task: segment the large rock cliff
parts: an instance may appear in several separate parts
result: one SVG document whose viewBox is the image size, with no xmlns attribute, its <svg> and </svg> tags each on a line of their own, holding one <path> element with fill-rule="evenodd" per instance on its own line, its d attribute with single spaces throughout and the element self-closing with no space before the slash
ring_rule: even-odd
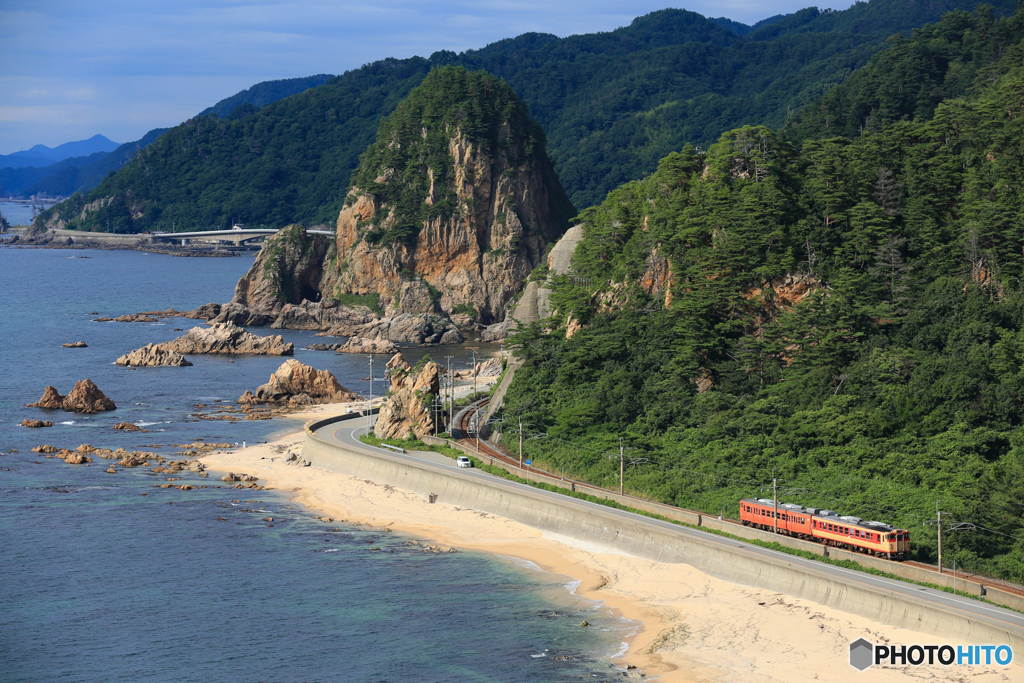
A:
<svg viewBox="0 0 1024 683">
<path fill-rule="evenodd" d="M 574 212 L 545 153 L 543 132 L 529 119 L 526 109 L 505 83 L 487 74 L 443 67 L 432 72 L 380 126 L 376 141 L 363 155 L 339 218 L 334 243 L 292 225 L 268 241 L 252 269 L 238 284 L 233 302 L 223 309 L 219 321 L 311 329 L 340 328 L 343 333 L 409 342 L 462 340 L 455 328 L 476 331 L 503 320 L 530 272 L 542 262 L 546 248 L 564 232 Z M 422 321 L 415 325 L 389 323 L 395 319 Z"/>
</svg>

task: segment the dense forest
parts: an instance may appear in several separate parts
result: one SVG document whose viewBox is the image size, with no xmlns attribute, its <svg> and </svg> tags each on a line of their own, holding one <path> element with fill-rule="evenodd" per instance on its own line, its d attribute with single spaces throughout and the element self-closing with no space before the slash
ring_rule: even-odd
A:
<svg viewBox="0 0 1024 683">
<path fill-rule="evenodd" d="M 843 80 L 885 46 L 886 37 L 933 21 L 949 8 L 974 8 L 978 0 L 873 0 L 840 12 L 809 9 L 749 27 L 676 9 L 655 12 L 614 31 L 561 38 L 544 34 L 528 34 L 460 54 L 439 51 L 427 59 L 385 60 L 357 69 L 296 95 L 260 108 L 221 106 L 218 115 L 199 116 L 166 133 L 92 191 L 80 193 L 43 216 L 44 223 L 80 229 L 121 232 L 226 228 L 234 221 L 273 228 L 300 221 L 308 225 L 334 224 L 360 154 L 372 140 L 378 123 L 433 67 L 452 64 L 489 72 L 507 80 L 547 133 L 548 151 L 575 206 L 596 204 L 615 186 L 655 170 L 658 159 L 688 143 L 707 146 L 724 130 L 744 124 L 783 125 L 791 114 Z M 1016 0 L 993 0 L 997 13 L 1011 11 Z"/>
<path fill-rule="evenodd" d="M 944 562 L 1024 582 L 1024 144 L 1024 9 L 1011 18 L 955 13 L 891 47 L 796 121 L 791 131 L 747 126 L 727 132 L 704 152 L 689 146 L 662 159 L 656 173 L 612 191 L 604 202 L 581 213 L 584 235 L 569 275 L 550 279 L 555 316 L 522 331 L 513 341 L 524 361 L 506 397 L 505 419 L 547 437 L 526 440 L 527 455 L 542 466 L 612 487 L 618 485 L 620 437 L 627 448 L 626 489 L 685 507 L 736 514 L 738 498 L 762 494 L 776 474 L 785 499 L 908 527 L 918 559 L 935 560 L 935 526 L 925 526 L 940 503 L 944 518 L 974 525 L 944 537 Z M 815 137 L 836 127 L 851 137 Z"/>
</svg>

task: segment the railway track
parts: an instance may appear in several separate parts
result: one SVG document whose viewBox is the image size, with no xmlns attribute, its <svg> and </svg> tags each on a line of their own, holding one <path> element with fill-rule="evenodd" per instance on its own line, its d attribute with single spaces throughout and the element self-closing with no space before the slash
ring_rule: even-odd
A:
<svg viewBox="0 0 1024 683">
<path fill-rule="evenodd" d="M 520 468 L 519 460 L 501 451 L 484 439 L 479 439 L 479 448 L 477 444 L 477 439 L 469 436 L 474 433 L 472 426 L 473 415 L 481 411 L 490 402 L 488 397 L 469 405 L 461 414 L 457 422 L 457 429 L 464 435 L 453 440 L 476 451 L 480 454 L 518 470 L 528 479 L 530 472 L 545 476 L 560 479 L 570 485 L 574 485 L 573 490 L 579 489 L 587 493 L 620 495 L 618 491 L 571 479 L 525 464 Z M 1019 595 L 1024 597 L 1024 586 L 1011 583 L 1002 580 L 958 570 L 956 574 L 957 578 L 961 578 Z M 924 570 L 938 573 L 937 566 L 905 559 L 902 564 L 911 565 Z M 739 520 L 722 517 L 722 521 L 739 526 L 743 526 Z M 624 497 L 633 498 L 648 504 L 665 505 L 625 494 Z M 695 514 L 707 514 L 702 512 L 680 508 L 673 508 Z M 946 570 L 946 574 L 952 573 Z"/>
<path fill-rule="evenodd" d="M 1019 585 L 1007 582 L 1003 580 L 987 576 L 976 574 L 958 569 L 955 573 L 956 578 L 970 581 L 1018 595 L 1024 597 L 1024 586 Z M 931 572 L 938 573 L 937 566 L 919 562 L 907 560 L 902 563 L 913 566 Z M 949 568 L 945 568 L 943 574 L 951 576 L 955 574 Z"/>
</svg>

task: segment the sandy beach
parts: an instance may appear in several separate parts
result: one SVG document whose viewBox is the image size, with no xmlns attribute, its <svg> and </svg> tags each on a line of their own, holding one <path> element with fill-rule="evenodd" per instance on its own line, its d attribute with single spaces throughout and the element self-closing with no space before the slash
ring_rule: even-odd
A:
<svg viewBox="0 0 1024 683">
<path fill-rule="evenodd" d="M 543 570 L 580 580 L 578 594 L 602 602 L 621 616 L 643 624 L 629 641 L 627 653 L 616 662 L 618 666 L 634 665 L 650 678 L 657 676 L 663 681 L 775 681 L 782 683 L 805 681 L 885 681 L 908 680 L 993 682 L 1019 680 L 1019 667 L 875 667 L 859 673 L 848 665 L 848 644 L 857 638 L 901 644 L 940 644 L 946 642 L 939 637 L 887 626 L 811 602 L 769 591 L 728 583 L 706 575 L 687 565 L 658 563 L 546 533 L 504 518 L 453 506 L 429 503 L 416 494 L 313 467 L 286 465 L 287 454 L 300 452 L 305 434 L 299 429 L 275 441 L 229 452 L 216 452 L 201 458 L 211 472 L 242 472 L 260 477 L 260 483 L 282 491 L 311 510 L 336 520 L 384 527 L 431 542 L 527 560 Z M 344 412 L 344 405 L 320 406 L 289 416 L 289 420 L 308 420 L 315 416 Z"/>
</svg>

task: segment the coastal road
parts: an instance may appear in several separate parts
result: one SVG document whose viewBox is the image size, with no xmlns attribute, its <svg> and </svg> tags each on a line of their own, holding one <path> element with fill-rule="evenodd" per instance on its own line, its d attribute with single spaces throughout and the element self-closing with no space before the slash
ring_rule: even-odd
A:
<svg viewBox="0 0 1024 683">
<path fill-rule="evenodd" d="M 489 486 L 512 491 L 527 491 L 533 496 L 555 499 L 561 504 L 583 510 L 595 510 L 627 520 L 636 525 L 654 528 L 707 544 L 747 554 L 753 557 L 797 567 L 809 574 L 830 578 L 850 585 L 867 587 L 927 605 L 935 605 L 977 621 L 982 621 L 1024 637 L 1024 614 L 972 599 L 912 584 L 807 559 L 690 528 L 585 501 L 510 481 L 475 469 L 458 468 L 451 459 L 438 460 L 434 454 L 398 453 L 370 446 L 359 441 L 359 436 L 366 433 L 369 428 L 365 420 L 354 420 L 327 425 L 316 432 L 318 437 L 354 450 L 392 461 L 410 463 L 454 477 L 485 479 Z"/>
</svg>

